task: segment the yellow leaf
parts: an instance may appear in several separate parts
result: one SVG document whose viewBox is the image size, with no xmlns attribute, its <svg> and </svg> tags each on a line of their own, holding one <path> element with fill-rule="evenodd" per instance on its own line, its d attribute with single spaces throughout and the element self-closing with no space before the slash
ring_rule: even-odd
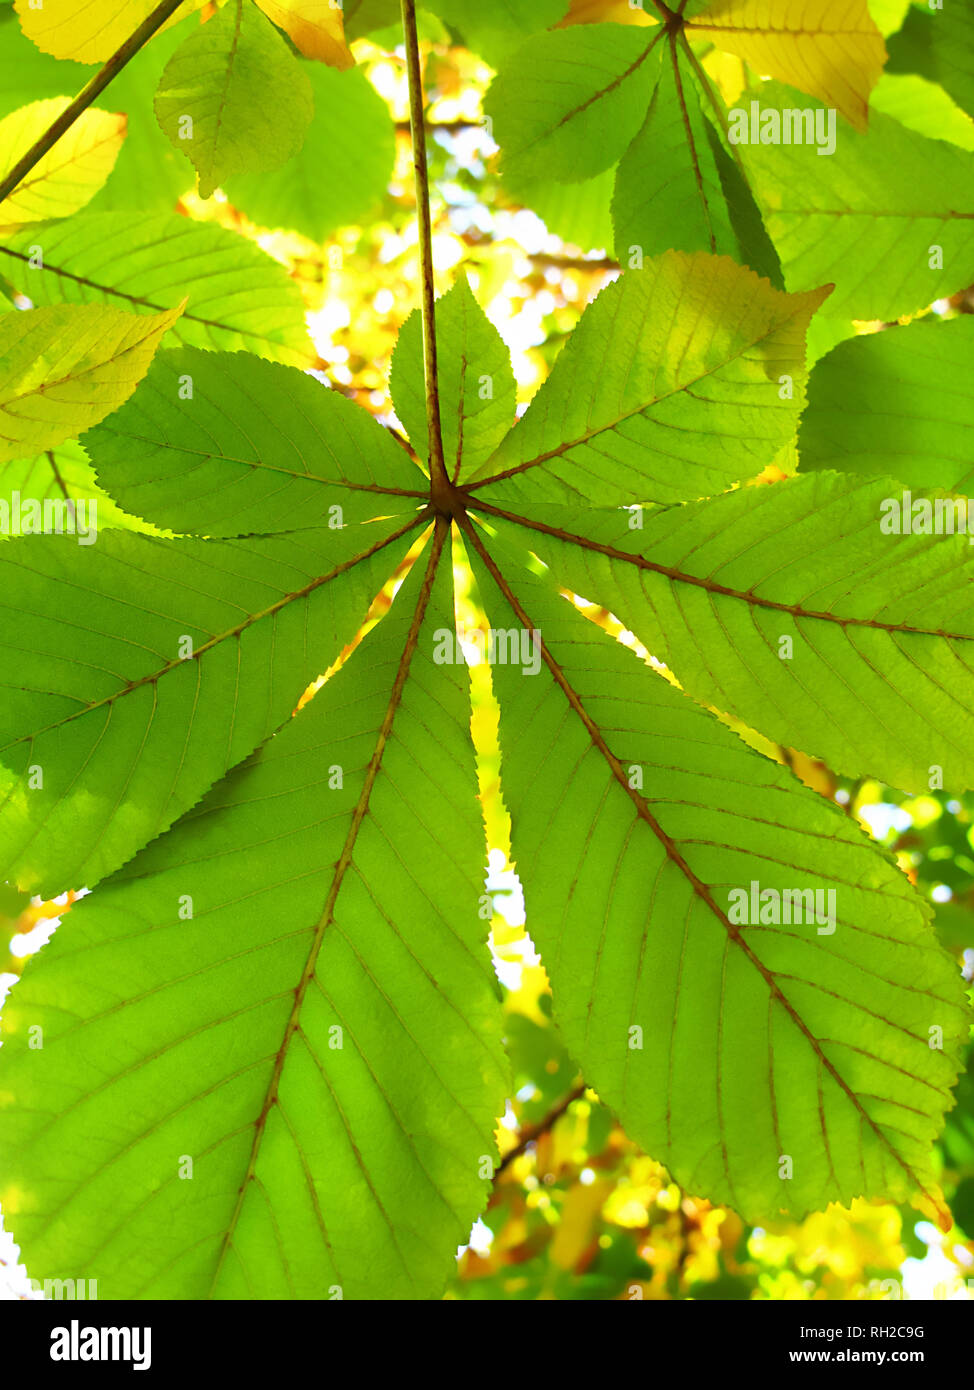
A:
<svg viewBox="0 0 974 1390">
<path fill-rule="evenodd" d="M 126 132 L 127 116 L 91 108 L 83 113 L 0 206 L 0 231 L 6 233 L 32 223 L 69 216 L 87 204 L 103 185 L 112 171 Z M 0 121 L 0 177 L 5 176 L 70 103 L 68 97 L 31 102 Z"/>
<path fill-rule="evenodd" d="M 348 69 L 356 62 L 345 43 L 342 10 L 334 6 L 330 0 L 256 0 L 260 7 L 272 22 L 287 33 L 304 57 L 316 59 L 339 69 Z"/>
<path fill-rule="evenodd" d="M 634 25 L 655 25 L 659 20 L 641 7 L 633 8 L 627 0 L 573 0 L 568 13 L 556 27 L 567 27 L 571 25 L 610 22 Z"/>
<path fill-rule="evenodd" d="M 731 54 L 724 53 L 716 49 L 711 49 L 701 60 L 701 65 L 717 87 L 723 101 L 728 107 L 735 106 L 743 92 L 752 84 L 745 63 L 739 58 Z"/>
<path fill-rule="evenodd" d="M 99 304 L 50 306 L 0 315 L 0 463 L 32 455 L 85 431 L 126 401 L 146 372 L 163 334 L 184 311 L 186 300 L 179 305 L 155 314 L 137 315 Z"/>
<path fill-rule="evenodd" d="M 588 1186 L 576 1185 L 569 1190 L 562 1205 L 561 1218 L 550 1248 L 550 1258 L 555 1265 L 566 1271 L 572 1271 L 575 1267 L 594 1237 L 595 1224 L 602 1207 L 612 1188 L 612 1184 L 604 1179 L 599 1179 Z"/>
<path fill-rule="evenodd" d="M 157 6 L 159 0 L 43 0 L 42 6 L 36 7 L 29 0 L 14 0 L 22 31 L 43 51 L 61 59 L 69 58 L 81 63 L 102 62 L 111 56 Z M 189 4 L 184 3 L 162 28 L 167 28 L 182 19 L 190 9 L 199 9 L 205 0 L 190 0 Z"/>
<path fill-rule="evenodd" d="M 926 1218 L 934 1223 L 944 1233 L 949 1232 L 953 1224 L 953 1218 L 941 1188 L 938 1184 L 933 1184 L 926 1190 L 921 1190 L 911 1201 L 911 1206 L 920 1211 Z"/>
<path fill-rule="evenodd" d="M 706 11 L 686 23 L 687 35 L 709 39 L 719 48 L 743 59 L 757 74 L 777 78 L 821 100 L 827 107 L 834 107 L 859 129 L 867 127 L 869 94 L 881 74 L 886 57 L 884 41 L 869 13 L 867 0 L 850 0 L 838 6 L 834 0 L 715 0 Z"/>
</svg>

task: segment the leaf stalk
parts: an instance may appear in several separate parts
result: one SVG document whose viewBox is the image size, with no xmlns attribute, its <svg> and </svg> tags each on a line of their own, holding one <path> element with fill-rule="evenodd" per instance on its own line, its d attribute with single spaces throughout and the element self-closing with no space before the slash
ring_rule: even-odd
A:
<svg viewBox="0 0 974 1390">
<path fill-rule="evenodd" d="M 163 0 L 106 61 L 102 68 L 95 74 L 78 95 L 12 168 L 0 183 L 0 205 L 17 188 L 40 161 L 135 55 L 181 5 L 184 0 Z"/>
<path fill-rule="evenodd" d="M 452 515 L 455 503 L 444 460 L 439 392 L 438 361 L 435 320 L 435 289 L 429 185 L 421 56 L 417 31 L 415 0 L 401 0 L 408 76 L 411 128 L 421 263 L 424 364 L 431 487 L 431 500 L 438 513 Z"/>
</svg>

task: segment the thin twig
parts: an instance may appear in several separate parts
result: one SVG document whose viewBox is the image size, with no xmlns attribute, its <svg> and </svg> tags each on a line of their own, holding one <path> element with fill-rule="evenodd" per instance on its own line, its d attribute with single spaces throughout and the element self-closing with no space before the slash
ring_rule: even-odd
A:
<svg viewBox="0 0 974 1390">
<path fill-rule="evenodd" d="M 104 64 L 78 95 L 0 182 L 0 205 L 14 191 L 38 163 L 154 34 L 179 7 L 184 0 L 163 0 L 133 33 Z"/>
<path fill-rule="evenodd" d="M 422 275 L 422 316 L 424 335 L 424 356 L 430 472 L 433 500 L 446 502 L 450 488 L 444 460 L 440 411 L 435 316 L 435 288 L 432 243 L 432 230 L 421 58 L 416 23 L 415 0 L 401 0 L 408 73 L 410 110 Z"/>
<path fill-rule="evenodd" d="M 441 132 L 455 134 L 470 130 L 486 131 L 485 120 L 463 119 L 446 121 L 432 120 L 425 120 L 426 128 L 434 133 Z M 411 120 L 402 120 L 395 123 L 396 132 L 411 133 L 412 125 Z"/>
<path fill-rule="evenodd" d="M 584 1081 L 564 1097 L 536 1124 L 522 1129 L 519 1143 L 503 1157 L 494 1174 L 495 1180 L 516 1158 L 523 1154 L 528 1146 L 550 1130 L 572 1103 L 582 1097 L 586 1089 Z"/>
</svg>

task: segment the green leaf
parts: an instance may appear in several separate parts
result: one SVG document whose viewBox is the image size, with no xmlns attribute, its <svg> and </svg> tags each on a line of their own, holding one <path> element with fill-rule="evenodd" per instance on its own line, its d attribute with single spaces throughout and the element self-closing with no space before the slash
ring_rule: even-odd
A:
<svg viewBox="0 0 974 1390">
<path fill-rule="evenodd" d="M 356 655 L 359 674 L 342 669 L 300 715 L 157 844 L 87 901 L 26 974 L 4 1011 L 4 1120 L 0 1150 L 0 1197 L 36 1268 L 98 1268 L 99 1295 L 172 1298 L 426 1298 L 439 1296 L 472 1220 L 486 1206 L 495 1121 L 509 1084 L 489 963 L 477 925 L 484 861 L 465 669 L 433 665 L 434 629 L 453 629 L 453 596 L 443 527 L 385 619 Z M 27 1048 L 27 1030 L 37 1023 L 45 1030 L 42 1052 Z M 435 892 L 423 877 L 436 864 Z"/>
<path fill-rule="evenodd" d="M 911 0 L 869 0 L 869 12 L 883 35 L 890 35 L 900 28 L 910 8 Z"/>
<path fill-rule="evenodd" d="M 943 141 L 928 139 L 874 110 L 866 135 L 844 128 L 838 131 L 834 155 L 821 158 L 815 145 L 793 146 L 786 150 L 770 145 L 740 145 L 739 151 L 779 255 L 789 290 L 800 291 L 831 280 L 836 287 L 827 311 L 839 317 L 895 319 L 966 287 L 974 278 L 974 155 Z M 809 100 L 769 83 L 760 89 L 762 109 L 809 107 Z"/>
<path fill-rule="evenodd" d="M 328 526 L 339 531 L 345 524 L 398 513 L 415 515 L 424 497 L 425 479 L 402 448 L 366 412 L 304 373 L 243 354 L 220 354 L 184 349 L 162 354 L 131 401 L 85 438 L 100 484 L 128 511 L 172 531 L 226 537 Z"/>
<path fill-rule="evenodd" d="M 974 462 L 964 444 L 974 398 L 974 320 L 961 317 L 946 323 L 929 320 L 875 334 L 861 336 L 841 344 L 817 364 L 810 378 L 808 407 L 802 421 L 800 437 L 801 467 L 805 471 L 831 468 L 869 476 L 892 476 L 911 486 L 974 492 Z"/>
<path fill-rule="evenodd" d="M 230 199 L 255 222 L 266 227 L 292 229 L 314 241 L 320 241 L 340 227 L 360 220 L 381 200 L 392 177 L 395 158 L 395 131 L 387 106 L 359 68 L 341 72 L 319 63 L 304 66 L 314 92 L 315 113 L 300 153 L 280 169 L 264 175 L 241 174 L 227 182 Z"/>
<path fill-rule="evenodd" d="M 492 557 L 473 561 L 492 628 L 539 632 L 543 658 L 536 676 L 500 661 L 491 672 L 501 708 L 502 777 L 531 930 L 552 982 L 556 1022 L 585 1076 L 634 1140 L 665 1164 L 686 1191 L 728 1203 L 752 1223 L 778 1211 L 799 1217 L 830 1199 L 846 1204 L 863 1191 L 906 1196 L 918 1188 L 945 1219 L 931 1163 L 931 1144 L 949 1105 L 968 1028 L 964 986 L 953 961 L 937 944 L 926 909 L 902 874 L 839 809 L 799 786 L 786 770 L 756 754 L 559 597 L 552 583 L 506 561 L 509 551 L 490 542 Z M 781 894 L 798 888 L 823 894 L 818 924 L 741 923 L 736 889 L 748 900 L 752 883 Z M 931 1023 L 944 1027 L 944 1051 L 928 1046 Z M 835 931 L 828 932 L 830 890 Z"/>
<path fill-rule="evenodd" d="M 0 718 L 0 865 L 15 884 L 44 891 L 107 877 L 15 988 L 0 1055 L 0 1196 L 33 1268 L 99 1268 L 100 1291 L 135 1297 L 432 1296 L 438 1293 L 495 1164 L 490 1131 L 506 1090 L 477 893 L 483 865 L 468 696 L 455 626 L 445 517 L 376 628 L 349 653 L 371 598 L 397 577 L 410 541 L 432 514 L 395 481 L 417 470 L 374 422 L 303 374 L 239 356 L 180 349 L 98 435 L 118 439 L 113 494 L 137 477 L 138 509 L 176 525 L 237 529 L 310 516 L 324 476 L 350 493 L 365 490 L 385 520 L 245 539 L 172 541 L 110 532 L 91 550 L 37 536 L 0 546 L 1 668 L 15 673 Z M 946 1221 L 930 1160 L 968 1029 L 964 984 L 911 884 L 850 820 L 744 744 L 701 707 L 714 679 L 773 736 L 785 718 L 814 744 L 816 728 L 841 729 L 862 759 L 889 752 L 885 737 L 923 707 L 903 757 L 972 747 L 954 641 L 968 640 L 969 606 L 950 547 L 896 543 L 879 558 L 863 485 L 824 474 L 650 514 L 646 560 L 618 536 L 631 517 L 590 505 L 626 500 L 618 462 L 584 495 L 584 530 L 553 526 L 580 492 L 535 469 L 535 491 L 506 516 L 474 484 L 451 501 L 474 557 L 490 626 L 507 646 L 489 672 L 501 705 L 501 778 L 519 867 L 567 1049 L 629 1132 L 692 1192 L 731 1202 L 751 1222 L 856 1197 L 916 1198 Z M 681 439 L 695 428 L 750 465 L 794 432 L 796 407 L 780 397 L 781 366 L 799 361 L 813 295 L 796 302 L 724 258 L 672 254 L 614 284 L 588 313 L 578 337 L 593 366 L 558 379 L 572 347 L 510 439 L 584 415 L 611 441 L 621 424 L 607 406 L 634 397 L 633 419 L 685 393 L 691 413 L 670 423 Z M 558 595 L 594 593 L 619 615 L 662 626 L 684 694 L 671 688 Z M 838 895 L 822 922 L 739 922 L 730 910 L 755 882 L 763 889 Z M 806 627 L 805 668 L 778 687 L 764 636 L 786 621 Z M 294 717 L 302 689 L 330 670 L 321 692 Z M 636 438 L 634 472 L 659 457 Z M 909 711 L 875 688 L 888 675 Z M 908 622 L 914 600 L 927 628 Z"/>
<path fill-rule="evenodd" d="M 501 190 L 510 198 L 534 211 L 542 220 L 549 231 L 585 252 L 596 250 L 607 252 L 614 246 L 614 233 L 610 209 L 617 168 L 614 166 L 593 178 L 569 184 L 546 179 L 505 176 Z"/>
<path fill-rule="evenodd" d="M 165 67 L 155 99 L 156 118 L 175 147 L 184 151 L 198 170 L 200 197 L 209 197 L 231 174 L 277 168 L 299 150 L 315 109 L 311 87 L 302 67 L 276 29 L 249 0 L 231 0 L 184 41 Z"/>
<path fill-rule="evenodd" d="M 87 214 L 15 237 L 0 247 L 0 272 L 36 305 L 106 303 L 130 310 L 155 312 L 187 299 L 187 310 L 173 327 L 174 340 L 205 348 L 247 349 L 294 366 L 306 366 L 314 360 L 314 350 L 308 337 L 300 289 L 287 272 L 254 244 L 216 225 L 196 223 L 182 216 L 132 213 Z"/>
<path fill-rule="evenodd" d="M 788 297 L 727 258 L 669 252 L 637 271 L 628 271 L 592 302 L 528 411 L 472 483 L 500 506 L 520 497 L 547 497 L 562 502 L 595 497 L 601 502 L 672 502 L 719 492 L 733 482 L 757 474 L 793 436 L 804 399 L 804 337 L 808 322 L 828 290 Z"/>
<path fill-rule="evenodd" d="M 343 8 L 345 32 L 348 41 L 368 35 L 376 30 L 397 25 L 401 26 L 401 7 L 400 0 L 344 0 Z"/>
<path fill-rule="evenodd" d="M 709 251 L 743 259 L 733 230 L 705 118 L 702 114 L 687 60 L 675 50 L 666 52 L 661 78 L 651 101 L 645 123 L 619 165 L 613 204 L 613 216 L 617 244 L 624 248 L 640 247 L 645 255 L 657 255 L 670 248 L 688 251 Z"/>
<path fill-rule="evenodd" d="M 217 781 L 287 720 L 308 684 L 324 672 L 355 633 L 390 566 L 405 550 L 412 521 L 399 519 L 370 527 L 326 528 L 240 542 L 169 541 L 108 530 L 88 549 L 68 538 L 26 537 L 0 546 L 0 644 L 6 688 L 0 720 L 0 857 L 7 879 L 46 896 L 99 881 L 168 827 Z"/>
<path fill-rule="evenodd" d="M 956 1089 L 956 1108 L 948 1115 L 941 1141 L 941 1145 L 946 1163 L 953 1167 L 974 1169 L 974 1043 L 967 1049 L 965 1070 L 961 1076 Z"/>
<path fill-rule="evenodd" d="M 784 290 L 785 284 L 778 255 L 765 227 L 760 209 L 739 163 L 726 149 L 716 129 L 707 121 L 705 129 L 719 176 L 730 222 L 737 245 L 736 258 L 771 282 L 775 289 Z"/>
<path fill-rule="evenodd" d="M 569 0 L 494 0 L 487 6 L 480 0 L 426 0 L 426 7 L 459 31 L 468 47 L 481 55 L 495 68 L 528 37 L 551 27 L 564 17 L 569 7 Z"/>
<path fill-rule="evenodd" d="M 137 316 L 99 305 L 37 308 L 0 315 L 0 463 L 56 445 L 94 424 L 124 402 L 145 372 L 164 332 L 181 314 L 183 305 L 152 315 Z"/>
<path fill-rule="evenodd" d="M 871 106 L 921 134 L 931 138 L 948 141 L 969 151 L 974 149 L 974 121 L 956 105 L 941 87 L 918 76 L 885 74 L 871 95 Z"/>
<path fill-rule="evenodd" d="M 73 440 L 34 456 L 10 461 L 0 466 L 0 535 L 32 534 L 37 525 L 37 517 L 32 504 L 39 503 L 42 522 L 46 503 L 50 516 L 65 518 L 64 527 L 70 533 L 71 512 L 64 504 L 72 501 L 75 505 L 74 522 L 76 529 L 116 527 L 146 532 L 155 529 L 124 513 L 96 483 L 94 472 L 83 448 Z"/>
<path fill-rule="evenodd" d="M 658 34 L 648 37 L 644 29 L 600 23 L 559 30 L 530 39 L 516 53 L 490 87 L 484 105 L 503 153 L 502 167 L 515 181 L 534 178 L 579 181 L 590 178 L 615 164 L 640 129 L 659 68 Z"/>
<path fill-rule="evenodd" d="M 460 279 L 450 292 L 436 303 L 437 348 L 440 370 L 439 388 L 444 456 L 449 477 L 454 483 L 466 481 L 493 453 L 511 427 L 516 411 L 516 385 L 508 349 L 476 300 L 465 277 Z M 390 388 L 396 411 L 421 459 L 429 459 L 421 313 L 415 310 L 403 325 L 392 362 Z"/>
<path fill-rule="evenodd" d="M 901 31 L 889 40 L 888 71 L 892 73 L 916 73 L 940 85 L 970 115 L 974 116 L 974 14 L 968 5 L 949 3 L 939 12 L 910 8 Z"/>
<path fill-rule="evenodd" d="M 763 487 L 744 488 L 704 502 L 642 516 L 524 504 L 517 507 L 524 539 L 567 588 L 611 610 L 663 662 L 694 698 L 739 718 L 784 746 L 800 749 L 847 776 L 876 775 L 888 784 L 919 792 L 928 790 L 932 764 L 940 768 L 944 784 L 959 790 L 974 785 L 974 692 L 969 671 L 974 649 L 974 615 L 968 587 L 974 578 L 974 557 L 964 536 L 890 535 L 881 530 L 882 503 L 897 492 L 895 484 L 824 473 Z"/>
</svg>

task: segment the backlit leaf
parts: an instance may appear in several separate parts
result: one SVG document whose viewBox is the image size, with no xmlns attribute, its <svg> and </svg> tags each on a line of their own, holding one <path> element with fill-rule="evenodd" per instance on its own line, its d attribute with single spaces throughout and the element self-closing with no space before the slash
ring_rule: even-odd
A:
<svg viewBox="0 0 974 1390">
<path fill-rule="evenodd" d="M 948 488 L 963 492 L 974 492 L 974 461 L 963 445 L 974 393 L 974 322 L 965 316 L 947 323 L 927 319 L 903 329 L 858 337 L 839 345 L 817 365 L 810 379 L 808 408 L 802 422 L 800 442 L 803 471 L 828 468 L 874 476 L 891 476 L 919 488 Z"/>
<path fill-rule="evenodd" d="M 554 31 L 528 40 L 505 66 L 488 91 L 485 108 L 504 153 L 504 166 L 514 178 L 541 177 L 578 181 L 594 176 L 615 163 L 633 139 L 643 121 L 659 65 L 658 38 L 642 30 L 608 23 Z M 544 73 L 543 85 L 532 81 L 539 69 Z"/>
<path fill-rule="evenodd" d="M 207 199 L 231 174 L 277 168 L 299 150 L 313 114 L 313 95 L 305 73 L 281 37 L 250 0 L 232 0 L 186 39 L 164 69 L 155 100 L 156 116 L 171 142 L 191 159 L 198 172 L 200 196 Z"/>
<path fill-rule="evenodd" d="M 740 152 L 782 263 L 787 288 L 798 291 L 829 280 L 837 286 L 826 311 L 837 316 L 890 319 L 915 311 L 974 282 L 974 198 L 971 193 L 974 155 L 942 141 L 929 139 L 874 111 L 866 135 L 845 128 L 838 133 L 835 153 L 821 158 L 815 146 L 741 145 Z M 790 108 L 796 106 L 796 94 L 770 86 L 762 90 L 761 107 Z"/>
<path fill-rule="evenodd" d="M 155 312 L 186 299 L 186 311 L 173 326 L 173 339 L 199 347 L 250 350 L 291 365 L 307 366 L 314 358 L 298 288 L 281 267 L 255 245 L 218 226 L 197 223 L 180 216 L 123 212 L 81 215 L 52 226 L 30 230 L 0 245 L 0 272 L 36 305 L 104 303 L 133 312 Z"/>
<path fill-rule="evenodd" d="M 783 0 L 714 0 L 702 14 L 695 14 L 687 26 L 689 35 L 711 40 L 724 51 L 742 57 L 756 73 L 765 74 L 796 87 L 835 108 L 861 130 L 867 125 L 869 94 L 883 68 L 886 52 L 883 40 L 869 12 L 867 0 Z"/>
<path fill-rule="evenodd" d="M 538 631 L 545 656 L 537 676 L 500 662 L 492 672 L 501 705 L 500 740 L 514 846 L 533 932 L 551 977 L 556 1020 L 574 1057 L 631 1135 L 664 1161 L 686 1192 L 724 1200 L 753 1222 L 779 1211 L 799 1216 L 829 1198 L 846 1204 L 864 1189 L 906 1197 L 919 1189 L 947 1222 L 929 1151 L 955 1082 L 968 1026 L 963 984 L 906 880 L 842 812 L 796 784 L 785 770 L 753 753 L 709 715 L 582 617 L 543 580 L 511 562 L 504 547 L 484 558 L 472 555 L 492 627 Z M 795 883 L 821 894 L 822 918 L 797 926 L 734 916 L 753 883 L 782 894 Z M 928 1025 L 943 1019 L 945 1052 L 929 1048 Z"/>
<path fill-rule="evenodd" d="M 96 194 L 110 174 L 126 134 L 126 116 L 89 107 L 54 147 L 43 156 L 0 206 L 0 233 L 5 235 L 24 226 L 67 216 L 81 209 Z M 68 97 L 36 101 L 0 120 L 0 177 L 8 173 L 70 103 Z"/>
<path fill-rule="evenodd" d="M 424 478 L 402 449 L 368 414 L 308 375 L 240 354 L 185 349 L 160 355 L 133 400 L 85 438 L 101 483 L 127 510 L 174 531 L 227 537 L 327 526 L 340 531 L 346 523 L 401 512 L 416 512 L 422 502 Z"/>
<path fill-rule="evenodd" d="M 78 914 L 77 933 L 58 938 L 5 1017 L 3 1205 L 44 1267 L 66 1257 L 60 1211 L 71 1231 L 71 1257 L 82 1263 L 97 1259 L 106 1296 L 256 1298 L 436 1297 L 488 1193 L 482 1162 L 508 1085 L 498 1009 L 475 912 L 484 863 L 466 680 L 459 671 L 432 664 L 433 629 L 453 626 L 453 603 L 443 528 L 383 623 L 359 650 L 359 676 L 345 669 L 270 743 L 142 858 L 140 869 L 114 877 Z M 41 1067 L 25 1046 L 28 1025 L 42 1018 L 46 1038 Z M 127 980 L 121 1009 L 101 971 L 114 959 Z M 94 1056 L 113 1059 L 93 1091 L 84 1079 Z M 47 999 L 54 978 L 72 981 L 55 1009 Z M 193 1155 L 193 1183 L 179 1182 L 180 1155 Z M 423 881 L 421 864 L 438 864 L 435 894 Z M 408 834 L 416 858 L 395 851 Z M 38 1086 L 50 1110 L 30 1103 Z"/>
<path fill-rule="evenodd" d="M 562 501 L 603 496 L 607 487 L 619 502 L 671 502 L 706 495 L 759 472 L 792 436 L 803 401 L 804 335 L 811 315 L 827 296 L 828 288 L 800 296 L 786 296 L 727 258 L 669 252 L 638 271 L 631 271 L 606 289 L 589 308 L 528 412 L 472 481 L 488 500 L 501 504 L 524 495 Z"/>
<path fill-rule="evenodd" d="M 79 63 L 100 63 L 108 59 L 151 13 L 159 0 L 99 0 L 96 6 L 88 0 L 45 0 L 39 5 L 27 0 L 13 0 L 22 30 L 42 51 L 60 59 L 71 59 Z M 167 25 L 176 23 L 187 10 L 199 9 L 205 0 L 188 0 Z"/>
<path fill-rule="evenodd" d="M 512 426 L 516 404 L 516 388 L 507 348 L 463 279 L 436 306 L 443 446 L 448 475 L 453 482 L 465 482 L 491 455 Z M 428 446 L 422 330 L 419 312 L 414 312 L 403 326 L 393 360 L 390 387 L 398 416 L 406 428 L 413 446 L 424 462 L 428 459 Z"/>
<path fill-rule="evenodd" d="M 17 458 L 55 445 L 96 423 L 128 397 L 146 370 L 165 330 L 179 318 L 183 305 L 153 315 L 135 316 L 106 306 L 55 306 L 0 315 L 0 461 Z"/>
<path fill-rule="evenodd" d="M 260 7 L 272 22 L 287 33 L 297 48 L 304 56 L 322 61 L 340 69 L 351 67 L 355 62 L 345 43 L 342 9 L 330 0 L 258 0 Z"/>
</svg>

